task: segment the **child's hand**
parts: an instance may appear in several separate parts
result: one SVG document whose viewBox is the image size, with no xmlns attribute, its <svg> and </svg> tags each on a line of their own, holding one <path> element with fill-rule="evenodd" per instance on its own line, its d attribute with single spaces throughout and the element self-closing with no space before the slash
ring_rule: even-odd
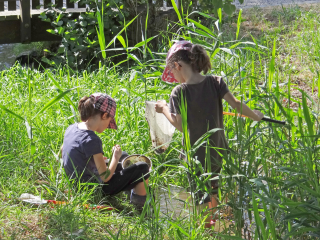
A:
<svg viewBox="0 0 320 240">
<path fill-rule="evenodd" d="M 114 153 L 114 157 L 118 162 L 119 160 L 122 155 L 122 151 L 120 146 L 119 145 L 115 145 L 113 148 Z"/>
<path fill-rule="evenodd" d="M 260 121 L 264 116 L 265 115 L 258 110 L 254 110 L 252 111 L 256 114 L 257 118 L 253 120 L 257 121 Z"/>
<path fill-rule="evenodd" d="M 155 105 L 155 109 L 157 113 L 163 113 L 163 109 L 168 106 L 167 105 L 167 104 L 165 100 L 158 100 L 156 104 Z"/>
</svg>

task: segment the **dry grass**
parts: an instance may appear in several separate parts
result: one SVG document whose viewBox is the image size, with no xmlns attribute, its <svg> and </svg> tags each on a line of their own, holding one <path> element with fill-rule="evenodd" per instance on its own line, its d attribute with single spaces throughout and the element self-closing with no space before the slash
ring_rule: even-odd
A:
<svg viewBox="0 0 320 240">
<path fill-rule="evenodd" d="M 311 11 L 316 14 L 320 12 L 320 4 L 300 4 L 302 5 L 287 6 L 283 9 L 281 6 L 266 8 L 258 8 L 244 9 L 242 15 L 242 22 L 239 37 L 239 39 L 252 41 L 252 36 L 264 45 L 269 45 L 270 49 L 274 37 L 277 39 L 276 67 L 280 73 L 279 79 L 281 83 L 286 82 L 290 79 L 292 84 L 291 91 L 291 96 L 297 100 L 301 100 L 302 94 L 298 89 L 306 91 L 318 106 L 318 89 L 315 85 L 312 90 L 312 82 L 317 80 L 316 72 L 310 71 L 310 65 L 314 64 L 314 60 L 307 57 L 300 48 L 301 34 L 308 30 L 301 22 L 305 21 L 300 18 L 305 13 Z M 231 35 L 235 35 L 236 29 L 236 17 L 234 17 L 231 24 L 224 24 L 224 31 Z M 294 109 L 298 109 L 298 103 L 292 102 L 289 106 Z M 312 105 L 311 101 L 307 100 L 310 107 Z M 256 65 L 259 66 L 259 61 Z"/>
</svg>

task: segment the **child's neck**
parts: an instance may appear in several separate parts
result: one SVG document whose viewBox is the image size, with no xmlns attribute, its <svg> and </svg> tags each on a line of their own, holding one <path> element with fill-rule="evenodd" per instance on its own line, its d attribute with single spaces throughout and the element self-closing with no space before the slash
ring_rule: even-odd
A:
<svg viewBox="0 0 320 240">
<path fill-rule="evenodd" d="M 95 123 L 95 122 L 90 121 L 88 120 L 89 121 L 79 123 L 78 126 L 81 129 L 86 130 L 97 131 L 97 127 Z"/>
<path fill-rule="evenodd" d="M 188 84 L 196 84 L 202 82 L 204 79 L 206 77 L 197 72 L 190 71 L 190 72 L 186 74 L 185 81 L 186 79 L 185 83 Z"/>
</svg>

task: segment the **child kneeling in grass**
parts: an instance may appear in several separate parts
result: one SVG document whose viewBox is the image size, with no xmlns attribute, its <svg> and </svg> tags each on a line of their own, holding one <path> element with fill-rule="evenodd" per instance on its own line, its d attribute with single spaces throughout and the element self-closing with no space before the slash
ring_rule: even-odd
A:
<svg viewBox="0 0 320 240">
<path fill-rule="evenodd" d="M 155 108 L 158 113 L 163 113 L 175 128 L 182 132 L 182 121 L 180 109 L 181 107 L 182 95 L 186 99 L 187 115 L 187 123 L 191 146 L 204 134 L 209 130 L 216 128 L 223 129 L 223 112 L 222 99 L 226 100 L 230 106 L 245 115 L 256 121 L 260 121 L 264 115 L 258 111 L 253 111 L 246 105 L 235 98 L 229 90 L 222 77 L 209 75 L 202 75 L 201 72 L 207 73 L 211 68 L 211 64 L 210 59 L 206 52 L 200 45 L 196 45 L 186 41 L 177 41 L 170 49 L 167 55 L 166 62 L 166 67 L 161 80 L 172 83 L 180 83 L 171 92 L 169 107 L 165 101 L 158 101 Z M 206 146 L 201 146 L 193 156 L 199 160 L 206 172 L 210 172 L 217 177 L 221 169 L 223 149 L 226 149 L 228 145 L 223 130 L 220 130 L 211 135 L 209 139 L 210 143 L 210 150 L 208 155 Z M 205 208 L 216 208 L 218 204 L 217 200 L 218 184 L 218 180 L 212 180 L 207 188 L 211 188 L 211 196 L 200 191 L 196 192 L 195 203 Z M 206 219 L 205 227 L 210 228 L 214 223 L 212 216 Z M 195 183 L 188 174 L 191 187 L 194 191 L 195 187 Z M 210 161 L 211 169 L 206 169 L 207 161 Z M 201 172 L 199 170 L 196 175 L 200 176 Z M 210 159 L 206 159 L 209 154 Z M 220 154 L 216 151 L 220 150 Z"/>
<path fill-rule="evenodd" d="M 136 163 L 125 169 L 122 169 L 121 162 L 128 154 L 122 151 L 119 145 L 114 146 L 112 159 L 109 162 L 109 166 L 107 166 L 102 146 L 102 142 L 95 132 L 102 133 L 105 129 L 109 128 L 117 130 L 117 126 L 114 118 L 116 111 L 116 104 L 115 100 L 106 94 L 100 93 L 95 93 L 89 97 L 85 96 L 79 101 L 78 108 L 82 122 L 74 124 L 68 127 L 65 133 L 64 138 L 62 154 L 63 164 L 65 171 L 70 178 L 79 180 L 83 183 L 88 182 L 102 183 L 102 190 L 105 195 L 113 195 L 123 191 L 131 190 L 130 202 L 140 208 L 143 207 L 146 200 L 146 191 L 143 178 L 148 185 L 149 171 L 149 167 L 147 163 L 141 162 Z"/>
</svg>

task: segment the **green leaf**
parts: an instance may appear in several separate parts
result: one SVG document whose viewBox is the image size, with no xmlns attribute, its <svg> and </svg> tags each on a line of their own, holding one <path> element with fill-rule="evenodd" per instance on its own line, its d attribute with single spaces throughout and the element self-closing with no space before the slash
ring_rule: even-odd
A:
<svg viewBox="0 0 320 240">
<path fill-rule="evenodd" d="M 196 27 L 201 29 L 205 31 L 207 33 L 211 35 L 215 36 L 215 35 L 210 29 L 199 23 L 198 22 L 191 19 L 188 19 L 188 21 L 192 22 Z"/>
<path fill-rule="evenodd" d="M 32 154 L 33 156 L 36 151 L 35 143 L 32 142 L 30 146 L 30 148 L 31 156 Z"/>
<path fill-rule="evenodd" d="M 237 23 L 236 39 L 237 40 L 238 40 L 239 32 L 240 31 L 241 21 L 242 9 L 240 9 Z"/>
<path fill-rule="evenodd" d="M 120 35 L 118 35 L 117 38 L 124 48 L 126 48 L 126 44 L 124 38 Z"/>
<path fill-rule="evenodd" d="M 242 49 L 248 50 L 252 52 L 255 52 L 263 55 L 267 54 L 263 52 L 251 47 L 243 47 Z"/>
<path fill-rule="evenodd" d="M 314 134 L 314 129 L 313 131 L 314 124 L 312 120 L 311 119 L 310 113 L 309 112 L 309 108 L 307 104 L 306 98 L 306 94 L 303 90 L 302 92 L 302 102 L 304 117 L 307 123 L 308 131 L 310 136 L 313 136 Z"/>
<path fill-rule="evenodd" d="M 221 25 L 222 21 L 222 8 L 219 8 L 218 11 L 219 22 Z"/>
<path fill-rule="evenodd" d="M 271 219 L 270 213 L 268 209 L 268 207 L 262 199 L 263 203 L 263 205 L 266 218 L 267 220 L 269 230 L 270 229 L 272 237 L 272 239 L 277 239 L 277 235 L 276 234 L 274 221 L 275 220 Z"/>
<path fill-rule="evenodd" d="M 189 237 L 189 234 L 180 227 L 180 226 L 173 222 L 169 221 L 168 222 L 177 229 L 181 231 L 180 232 L 184 234 L 185 236 Z"/>
<path fill-rule="evenodd" d="M 54 61 L 51 61 L 45 57 L 42 57 L 41 60 L 42 61 L 52 66 L 56 64 L 55 63 Z"/>
<path fill-rule="evenodd" d="M 275 60 L 276 44 L 276 39 L 275 37 L 273 45 L 272 56 L 269 66 L 269 91 L 271 92 L 272 85 L 274 73 L 275 71 Z"/>
<path fill-rule="evenodd" d="M 262 239 L 268 239 L 267 236 L 267 235 L 264 224 L 263 223 L 259 214 L 258 204 L 257 203 L 256 199 L 256 195 L 252 190 L 252 204 L 254 212 L 254 216 L 256 224 L 258 229 L 260 229 L 260 230 L 262 234 Z"/>
<path fill-rule="evenodd" d="M 129 53 L 128 56 L 129 57 L 139 64 L 141 67 L 143 65 L 136 55 Z"/>
<path fill-rule="evenodd" d="M 121 31 L 117 33 L 115 37 L 109 42 L 105 48 L 106 50 L 113 42 L 114 44 L 115 38 L 116 40 L 118 35 L 119 36 L 132 22 L 141 14 L 139 14 L 133 18 L 130 22 L 123 27 Z"/>
<path fill-rule="evenodd" d="M 178 17 L 180 24 L 184 25 L 183 20 L 180 13 L 178 8 L 175 2 L 175 0 L 171 0 L 172 5 Z"/>
<path fill-rule="evenodd" d="M 240 57 L 231 50 L 232 49 L 225 48 L 221 48 L 219 49 L 237 58 L 238 58 Z"/>
<path fill-rule="evenodd" d="M 230 3 L 225 3 L 223 7 L 223 9 L 229 16 L 233 14 L 234 13 L 236 9 L 235 5 L 234 5 Z"/>
<path fill-rule="evenodd" d="M 46 31 L 52 34 L 55 34 L 55 30 L 51 29 L 47 29 Z"/>
<path fill-rule="evenodd" d="M 188 17 L 194 14 L 198 15 L 198 14 L 206 18 L 214 20 L 216 20 L 218 19 L 210 15 L 206 14 L 202 12 L 196 11 L 194 11 L 188 15 Z"/>
<path fill-rule="evenodd" d="M 96 26 L 96 30 L 98 37 L 99 43 L 102 55 L 103 58 L 106 59 L 106 54 L 105 49 L 107 48 L 105 44 L 104 24 L 103 18 L 104 14 L 104 1 L 102 1 L 102 5 L 101 12 L 99 11 L 96 12 L 96 15 L 98 23 L 99 31 L 98 30 Z"/>
<path fill-rule="evenodd" d="M 66 91 L 61 93 L 57 96 L 52 99 L 33 117 L 33 119 L 38 115 L 43 112 L 48 108 L 52 106 L 52 105 L 56 103 L 67 94 L 74 89 L 76 88 L 71 88 L 73 89 L 69 89 Z"/>
<path fill-rule="evenodd" d="M 62 89 L 61 91 L 62 87 L 59 84 L 53 77 L 49 71 L 47 72 L 48 74 L 48 76 L 52 81 L 57 88 L 60 93 L 62 93 Z M 65 100 L 71 105 L 72 105 L 74 109 L 77 109 L 76 105 L 75 105 L 67 95 L 64 95 Z"/>
<path fill-rule="evenodd" d="M 0 109 L 1 109 L 10 114 L 14 116 L 15 117 L 19 118 L 20 120 L 25 121 L 25 119 L 17 114 L 8 109 L 2 105 L 0 105 Z"/>
<path fill-rule="evenodd" d="M 200 147 L 205 143 L 205 140 L 209 138 L 212 134 L 217 133 L 215 132 L 222 130 L 220 131 L 224 130 L 220 128 L 215 128 L 213 129 L 212 129 L 208 131 L 199 138 L 194 144 L 191 149 L 191 151 L 190 155 L 193 156 L 199 148 Z"/>
</svg>

